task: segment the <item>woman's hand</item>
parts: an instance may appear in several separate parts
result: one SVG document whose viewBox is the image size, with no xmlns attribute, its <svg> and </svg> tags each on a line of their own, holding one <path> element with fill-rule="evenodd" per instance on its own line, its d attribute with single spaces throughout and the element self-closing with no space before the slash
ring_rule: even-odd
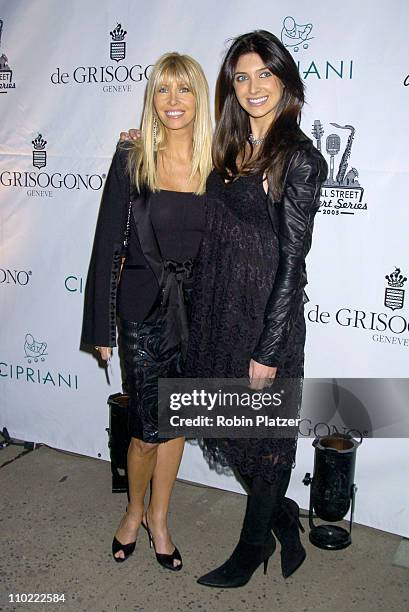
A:
<svg viewBox="0 0 409 612">
<path fill-rule="evenodd" d="M 131 129 L 127 132 L 121 132 L 120 135 L 120 139 L 121 141 L 132 140 L 138 140 L 141 136 L 141 131 L 137 129 Z"/>
<path fill-rule="evenodd" d="M 112 354 L 112 348 L 110 347 L 95 347 L 95 348 L 99 353 L 102 360 L 107 361 L 109 360 Z"/>
<path fill-rule="evenodd" d="M 272 367 L 261 364 L 251 359 L 249 367 L 249 373 L 250 387 L 251 389 L 260 390 L 271 385 L 276 375 L 277 367 Z"/>
</svg>

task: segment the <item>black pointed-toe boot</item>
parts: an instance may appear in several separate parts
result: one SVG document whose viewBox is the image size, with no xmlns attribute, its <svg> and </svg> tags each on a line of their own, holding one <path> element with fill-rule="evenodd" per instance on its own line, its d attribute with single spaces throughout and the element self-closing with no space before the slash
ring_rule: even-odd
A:
<svg viewBox="0 0 409 612">
<path fill-rule="evenodd" d="M 306 558 L 306 552 L 300 540 L 300 531 L 305 532 L 299 518 L 299 506 L 295 501 L 289 498 L 285 497 L 282 502 L 279 511 L 273 514 L 271 524 L 274 533 L 281 545 L 281 565 L 283 578 L 287 578 L 291 575 L 299 568 Z"/>
<path fill-rule="evenodd" d="M 246 585 L 258 567 L 264 562 L 264 574 L 267 573 L 268 560 L 275 550 L 276 546 L 276 542 L 271 533 L 266 535 L 266 542 L 262 545 L 250 544 L 240 539 L 229 559 L 219 567 L 203 576 L 196 581 L 202 585 L 218 588 L 234 588 Z"/>
<path fill-rule="evenodd" d="M 247 480 L 249 488 L 246 511 L 239 541 L 229 559 L 219 567 L 198 579 L 198 583 L 207 586 L 222 588 L 233 588 L 245 585 L 259 566 L 264 562 L 264 570 L 266 574 L 269 557 L 275 552 L 276 542 L 271 532 L 271 517 L 277 503 L 277 493 L 279 489 L 279 480 L 271 484 L 259 476 Z"/>
<path fill-rule="evenodd" d="M 269 528 L 273 530 L 274 534 L 281 544 L 281 566 L 283 578 L 287 578 L 295 572 L 301 565 L 306 557 L 306 552 L 301 543 L 299 531 L 305 532 L 299 518 L 299 506 L 295 501 L 285 496 L 288 488 L 292 471 L 291 468 L 283 468 L 276 473 L 275 487 L 272 491 L 276 497 L 276 503 L 272 505 L 272 514 Z M 241 474 L 240 478 L 251 494 L 252 481 L 248 476 Z"/>
</svg>

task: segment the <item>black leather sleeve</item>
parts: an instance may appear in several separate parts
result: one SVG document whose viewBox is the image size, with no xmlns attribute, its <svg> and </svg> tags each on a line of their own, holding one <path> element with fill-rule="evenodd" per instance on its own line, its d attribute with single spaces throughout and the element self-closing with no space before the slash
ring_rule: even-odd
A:
<svg viewBox="0 0 409 612">
<path fill-rule="evenodd" d="M 312 145 L 302 146 L 291 158 L 286 178 L 283 197 L 279 202 L 270 204 L 276 208 L 275 214 L 278 220 L 279 246 L 279 263 L 272 291 L 265 310 L 263 330 L 252 356 L 255 361 L 273 367 L 279 367 L 286 351 L 286 347 L 291 330 L 303 299 L 303 289 L 306 284 L 305 259 L 311 245 L 314 217 L 319 207 L 320 193 L 321 186 L 327 175 L 327 165 L 321 154 Z"/>
<path fill-rule="evenodd" d="M 124 235 L 129 202 L 129 177 L 126 173 L 126 153 L 118 146 L 113 158 L 107 177 L 99 211 L 84 297 L 84 309 L 81 342 L 88 345 L 112 347 L 116 345 L 116 296 L 119 277 Z"/>
</svg>

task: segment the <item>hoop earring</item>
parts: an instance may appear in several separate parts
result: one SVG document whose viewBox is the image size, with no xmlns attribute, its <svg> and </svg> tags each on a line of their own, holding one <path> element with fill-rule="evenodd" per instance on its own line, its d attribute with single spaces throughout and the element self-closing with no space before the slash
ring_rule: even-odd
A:
<svg viewBox="0 0 409 612">
<path fill-rule="evenodd" d="M 157 145 L 158 127 L 158 123 L 156 117 L 154 117 L 153 122 L 153 143 L 156 148 Z"/>
</svg>

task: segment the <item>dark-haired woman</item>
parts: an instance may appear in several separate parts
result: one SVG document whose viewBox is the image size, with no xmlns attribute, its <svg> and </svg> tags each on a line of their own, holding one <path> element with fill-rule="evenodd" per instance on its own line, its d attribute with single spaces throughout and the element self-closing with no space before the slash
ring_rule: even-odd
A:
<svg viewBox="0 0 409 612">
<path fill-rule="evenodd" d="M 249 378 L 253 388 L 262 388 L 266 381 L 278 377 L 292 380 L 286 402 L 291 417 L 299 413 L 302 389 L 305 334 L 304 310 L 306 277 L 305 259 L 311 245 L 314 216 L 319 206 L 320 187 L 327 174 L 326 162 L 298 126 L 304 99 L 304 88 L 292 56 L 275 36 L 265 31 L 255 31 L 235 39 L 226 54 L 218 80 L 219 120 L 214 139 L 213 156 L 215 167 L 207 182 L 207 212 L 206 227 L 198 261 L 186 374 L 196 378 Z M 285 496 L 295 458 L 296 436 L 290 438 L 206 439 L 203 443 L 208 460 L 232 467 L 245 483 L 249 493 L 246 511 L 239 541 L 230 558 L 223 565 L 198 579 L 200 584 L 217 587 L 237 587 L 245 584 L 259 565 L 267 563 L 277 544 L 271 530 L 280 541 L 282 570 L 284 578 L 293 573 L 306 557 L 299 536 L 299 509 L 297 503 Z"/>
</svg>

